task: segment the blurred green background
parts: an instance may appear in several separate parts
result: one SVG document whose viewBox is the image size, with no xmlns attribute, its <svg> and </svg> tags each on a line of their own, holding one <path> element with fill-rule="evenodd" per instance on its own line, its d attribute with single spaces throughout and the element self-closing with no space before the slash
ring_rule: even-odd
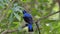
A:
<svg viewBox="0 0 60 34">
<path fill-rule="evenodd" d="M 47 14 L 51 14 L 60 10 L 59 7 L 59 5 L 58 0 L 0 0 L 0 33 L 3 34 L 29 34 L 28 30 L 27 32 L 28 28 L 27 27 L 23 28 L 21 27 L 25 25 L 25 23 L 22 17 L 23 16 L 22 11 L 23 10 L 25 10 L 33 16 L 33 18 L 34 22 L 38 20 L 39 18 L 49 15 Z M 41 34 L 60 34 L 60 14 L 58 13 L 56 14 L 55 14 L 51 16 L 48 17 L 48 18 L 40 20 L 38 23 L 38 24 L 40 28 Z M 33 24 L 34 32 L 32 33 L 37 34 L 38 34 L 38 32 L 37 28 L 35 24 Z"/>
</svg>

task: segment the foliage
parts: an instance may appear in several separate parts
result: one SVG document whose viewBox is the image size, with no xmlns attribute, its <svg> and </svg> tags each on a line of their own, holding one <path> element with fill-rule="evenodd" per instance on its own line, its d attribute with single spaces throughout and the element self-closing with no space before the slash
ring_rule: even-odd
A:
<svg viewBox="0 0 60 34">
<path fill-rule="evenodd" d="M 53 0 L 0 0 L 0 33 L 1 33 L 8 29 L 11 30 L 15 30 L 13 29 L 17 30 L 16 29 L 19 31 L 13 32 L 10 34 L 25 34 L 23 33 L 28 34 L 27 29 L 28 28 L 22 28 L 22 27 L 25 23 L 22 17 L 23 16 L 22 11 L 25 10 L 29 12 L 33 17 L 34 22 L 40 18 L 48 15 L 49 14 L 59 11 L 59 7 L 58 3 Z M 59 29 L 60 25 L 60 20 L 59 13 L 56 14 L 51 16 L 47 18 L 42 20 L 39 22 L 38 21 L 40 28 L 41 34 L 60 34 L 60 27 Z M 36 26 L 37 25 L 33 24 L 34 28 L 34 34 L 38 34 L 38 30 L 36 30 Z M 9 34 L 9 33 L 8 32 L 8 34 Z"/>
</svg>

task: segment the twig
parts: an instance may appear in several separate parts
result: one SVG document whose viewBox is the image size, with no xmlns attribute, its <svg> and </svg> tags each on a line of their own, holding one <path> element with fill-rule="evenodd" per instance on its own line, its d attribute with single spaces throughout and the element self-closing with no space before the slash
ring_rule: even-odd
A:
<svg viewBox="0 0 60 34">
<path fill-rule="evenodd" d="M 60 12 L 60 11 L 53 13 L 43 17 L 39 19 L 35 22 L 39 32 L 39 34 L 41 34 L 40 31 L 39 27 L 37 23 L 41 20 L 49 17 L 50 16 Z"/>
<path fill-rule="evenodd" d="M 46 16 L 42 17 L 36 21 L 36 23 L 43 19 L 49 18 L 48 17 L 53 15 L 59 13 L 60 11 L 56 11 L 58 12 L 55 12 Z"/>
<path fill-rule="evenodd" d="M 36 21 L 35 23 L 39 32 L 39 34 L 41 34 L 38 23 Z"/>
<path fill-rule="evenodd" d="M 9 33 L 19 31 L 16 29 L 14 30 L 6 30 L 1 33 L 1 34 L 5 34 Z"/>
</svg>

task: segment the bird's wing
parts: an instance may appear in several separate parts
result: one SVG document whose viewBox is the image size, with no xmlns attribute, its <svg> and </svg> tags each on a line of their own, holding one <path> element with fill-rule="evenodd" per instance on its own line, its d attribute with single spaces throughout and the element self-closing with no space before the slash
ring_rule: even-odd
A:
<svg viewBox="0 0 60 34">
<path fill-rule="evenodd" d="M 23 17 L 26 22 L 28 23 L 32 23 L 33 22 L 32 17 Z"/>
</svg>

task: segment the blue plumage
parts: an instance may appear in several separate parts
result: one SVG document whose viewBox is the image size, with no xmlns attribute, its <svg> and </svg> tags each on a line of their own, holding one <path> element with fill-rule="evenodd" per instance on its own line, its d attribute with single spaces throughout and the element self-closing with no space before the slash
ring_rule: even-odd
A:
<svg viewBox="0 0 60 34">
<path fill-rule="evenodd" d="M 26 20 L 24 21 L 28 23 L 28 31 L 31 32 L 33 31 L 33 27 L 32 26 L 33 20 L 31 15 L 24 10 L 23 13 L 23 19 Z"/>
</svg>

